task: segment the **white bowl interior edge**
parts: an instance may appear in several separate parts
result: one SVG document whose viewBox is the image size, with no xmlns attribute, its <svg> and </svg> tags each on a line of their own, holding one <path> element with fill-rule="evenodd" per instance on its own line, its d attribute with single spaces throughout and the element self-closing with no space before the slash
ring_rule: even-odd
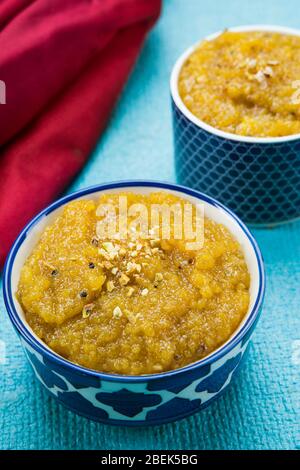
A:
<svg viewBox="0 0 300 470">
<path fill-rule="evenodd" d="M 241 329 L 247 320 L 257 298 L 259 289 L 259 270 L 255 252 L 253 247 L 247 236 L 235 219 L 234 219 L 225 211 L 206 202 L 201 200 L 200 203 L 204 204 L 204 214 L 209 218 L 227 227 L 241 245 L 246 261 L 250 275 L 251 280 L 250 287 L 250 302 L 248 312 L 238 328 L 225 343 L 211 354 L 224 347 Z M 31 228 L 16 255 L 13 265 L 11 275 L 11 285 L 15 306 L 18 314 L 27 329 L 36 340 L 55 354 L 33 331 L 27 324 L 23 310 L 16 297 L 16 293 L 19 280 L 19 274 L 23 265 L 35 246 L 46 226 L 52 223 L 62 210 L 63 206 L 61 206 L 42 218 Z M 92 199 L 97 201 L 102 192 L 116 193 L 121 192 L 132 192 L 143 194 L 148 194 L 156 190 L 174 194 L 179 196 L 195 204 L 199 203 L 198 198 L 189 195 L 178 191 L 156 187 L 139 187 L 129 186 L 131 187 L 118 188 L 106 190 L 102 190 L 76 198 L 77 199 Z"/>
</svg>

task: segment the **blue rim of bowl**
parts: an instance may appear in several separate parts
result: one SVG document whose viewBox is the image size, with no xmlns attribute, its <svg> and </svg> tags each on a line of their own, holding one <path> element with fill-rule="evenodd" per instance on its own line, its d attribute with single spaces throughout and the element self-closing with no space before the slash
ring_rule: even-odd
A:
<svg viewBox="0 0 300 470">
<path fill-rule="evenodd" d="M 195 190 L 180 185 L 164 182 L 138 180 L 134 181 L 127 180 L 91 186 L 72 193 L 61 198 L 45 208 L 30 221 L 21 232 L 14 243 L 6 259 L 3 275 L 3 292 L 5 305 L 10 319 L 17 331 L 35 350 L 61 366 L 83 375 L 87 375 L 104 380 L 131 383 L 150 381 L 183 374 L 216 361 L 222 357 L 236 346 L 248 332 L 258 317 L 265 293 L 265 276 L 263 259 L 257 243 L 249 230 L 236 214 L 213 198 Z M 11 274 L 14 261 L 20 247 L 25 239 L 27 234 L 41 218 L 48 215 L 61 206 L 79 197 L 101 191 L 125 188 L 129 187 L 147 187 L 180 192 L 204 201 L 209 204 L 227 213 L 237 223 L 249 240 L 254 250 L 259 273 L 259 289 L 253 307 L 243 327 L 228 341 L 214 352 L 205 358 L 181 368 L 157 374 L 134 376 L 103 373 L 95 370 L 86 368 L 69 361 L 58 355 L 47 347 L 44 343 L 33 336 L 30 330 L 21 319 L 15 307 L 11 286 Z"/>
</svg>

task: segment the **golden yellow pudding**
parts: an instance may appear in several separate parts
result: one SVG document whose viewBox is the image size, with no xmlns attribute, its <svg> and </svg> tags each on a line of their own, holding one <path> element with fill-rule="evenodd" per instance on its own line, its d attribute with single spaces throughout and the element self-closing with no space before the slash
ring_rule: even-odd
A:
<svg viewBox="0 0 300 470">
<path fill-rule="evenodd" d="M 286 34 L 260 31 L 244 32 L 234 32 L 226 31 L 214 39 L 203 41 L 190 55 L 181 69 L 179 79 L 179 93 L 186 107 L 197 117 L 206 123 L 216 128 L 227 132 L 245 136 L 262 137 L 278 137 L 300 133 L 300 37 Z"/>
<path fill-rule="evenodd" d="M 71 361 L 92 369 L 113 373 L 132 375 L 156 373 L 178 368 L 204 357 L 224 343 L 238 327 L 248 310 L 250 277 L 241 247 L 226 227 L 204 218 L 204 243 L 201 249 L 188 249 L 186 239 L 175 239 L 176 218 L 171 216 L 171 235 L 169 239 L 163 238 L 162 223 L 145 233 L 137 226 L 133 226 L 134 216 L 128 215 L 127 238 L 117 237 L 103 238 L 99 236 L 98 224 L 103 218 L 98 211 L 99 204 L 110 204 L 118 212 L 120 196 L 126 196 L 128 205 L 141 204 L 150 211 L 154 204 L 161 204 L 182 206 L 186 201 L 163 191 L 144 195 L 131 193 L 103 194 L 99 201 L 79 200 L 67 204 L 51 225 L 47 227 L 21 271 L 17 296 L 24 310 L 28 323 L 37 335 L 54 351 Z M 196 216 L 193 212 L 193 224 Z"/>
</svg>

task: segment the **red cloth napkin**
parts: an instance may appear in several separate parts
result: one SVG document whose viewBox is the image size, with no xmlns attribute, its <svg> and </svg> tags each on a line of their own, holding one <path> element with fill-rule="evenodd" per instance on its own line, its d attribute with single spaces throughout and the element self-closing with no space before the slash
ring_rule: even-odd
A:
<svg viewBox="0 0 300 470">
<path fill-rule="evenodd" d="M 40 210 L 59 194 L 81 168 L 97 141 L 138 54 L 146 34 L 160 13 L 161 0 L 0 0 L 0 79 L 6 83 L 6 104 L 0 104 L 0 266 L 2 265 L 8 250 L 21 228 Z"/>
</svg>

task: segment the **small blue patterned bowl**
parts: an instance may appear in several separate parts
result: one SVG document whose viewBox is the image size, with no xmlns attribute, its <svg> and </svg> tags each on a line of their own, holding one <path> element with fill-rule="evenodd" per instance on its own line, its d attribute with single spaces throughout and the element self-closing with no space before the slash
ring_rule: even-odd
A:
<svg viewBox="0 0 300 470">
<path fill-rule="evenodd" d="M 246 227 L 232 212 L 210 197 L 190 189 L 166 183 L 137 181 L 106 184 L 88 188 L 67 196 L 52 204 L 33 219 L 23 230 L 12 247 L 5 264 L 3 286 L 5 303 L 9 316 L 20 338 L 27 357 L 38 379 L 50 394 L 71 410 L 88 418 L 105 423 L 130 426 L 160 424 L 185 417 L 205 407 L 224 392 L 237 372 L 245 353 L 261 310 L 265 286 L 264 268 L 261 253 L 254 239 Z M 82 367 L 70 362 L 52 351 L 35 335 L 26 322 L 23 312 L 15 296 L 21 267 L 36 243 L 42 231 L 57 215 L 65 204 L 74 199 L 88 198 L 97 199 L 103 191 L 117 192 L 121 190 L 148 193 L 157 190 L 177 194 L 194 203 L 203 203 L 206 216 L 227 226 L 240 243 L 243 249 L 251 277 L 249 311 L 239 328 L 223 346 L 202 360 L 180 369 L 154 375 L 140 376 L 125 376 L 102 373 Z"/>
<path fill-rule="evenodd" d="M 271 226 L 300 218 L 300 134 L 285 137 L 269 138 L 259 138 L 239 136 L 216 129 L 197 118 L 187 109 L 180 97 L 178 90 L 178 79 L 182 66 L 198 44 L 188 50 L 179 58 L 174 67 L 171 76 L 171 85 L 176 174 L 178 182 L 204 192 L 209 195 L 216 198 L 236 212 L 245 222 L 254 225 Z M 231 31 L 253 31 L 258 30 L 278 32 L 289 34 L 300 35 L 300 31 L 277 26 L 255 25 L 234 28 L 230 28 Z M 221 33 L 217 33 L 205 39 L 212 39 Z"/>
</svg>

